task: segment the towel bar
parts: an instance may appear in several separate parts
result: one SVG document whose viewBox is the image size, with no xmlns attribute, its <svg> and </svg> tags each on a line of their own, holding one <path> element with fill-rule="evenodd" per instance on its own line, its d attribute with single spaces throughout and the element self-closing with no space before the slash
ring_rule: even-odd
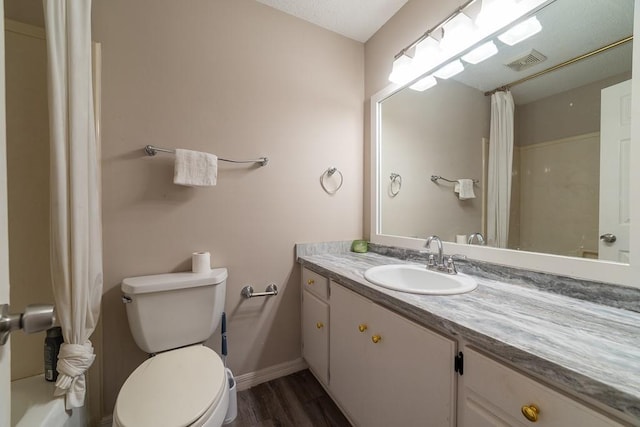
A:
<svg viewBox="0 0 640 427">
<path fill-rule="evenodd" d="M 155 156 L 159 152 L 175 154 L 175 149 L 169 149 L 158 147 L 151 145 L 146 145 L 144 149 L 145 153 L 149 156 Z M 262 166 L 266 166 L 268 162 L 268 157 L 262 157 L 258 159 L 254 160 L 235 160 L 218 157 L 218 160 L 226 162 L 237 163 L 256 163 Z"/>
<path fill-rule="evenodd" d="M 459 181 L 457 180 L 450 180 L 441 176 L 435 175 L 431 175 L 431 178 L 430 178 L 432 182 L 437 183 L 438 181 L 439 180 L 443 180 L 452 183 L 456 183 Z M 474 179 L 472 180 L 474 184 L 478 184 L 480 180 Z"/>
</svg>

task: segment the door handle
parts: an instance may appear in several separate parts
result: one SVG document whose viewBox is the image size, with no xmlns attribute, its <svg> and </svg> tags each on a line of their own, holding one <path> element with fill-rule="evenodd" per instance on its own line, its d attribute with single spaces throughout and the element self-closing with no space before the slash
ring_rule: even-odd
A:
<svg viewBox="0 0 640 427">
<path fill-rule="evenodd" d="M 602 234 L 599 238 L 601 238 L 599 239 L 606 243 L 614 243 L 617 239 L 617 238 L 614 234 L 608 233 L 604 233 L 606 234 Z"/>
<path fill-rule="evenodd" d="M 9 314 L 9 304 L 2 304 L 0 307 L 0 346 L 4 345 L 7 341 L 10 333 L 16 330 L 22 329 L 26 333 L 33 333 L 43 331 L 54 326 L 56 320 L 54 306 L 50 304 L 35 304 L 26 306 L 25 313 Z"/>
</svg>

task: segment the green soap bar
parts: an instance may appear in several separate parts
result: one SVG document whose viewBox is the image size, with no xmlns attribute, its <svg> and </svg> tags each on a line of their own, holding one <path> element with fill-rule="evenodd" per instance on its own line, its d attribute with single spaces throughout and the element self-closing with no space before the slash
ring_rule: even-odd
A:
<svg viewBox="0 0 640 427">
<path fill-rule="evenodd" d="M 354 240 L 352 244 L 351 249 L 353 252 L 360 253 L 364 253 L 368 252 L 368 242 L 364 240 Z"/>
</svg>

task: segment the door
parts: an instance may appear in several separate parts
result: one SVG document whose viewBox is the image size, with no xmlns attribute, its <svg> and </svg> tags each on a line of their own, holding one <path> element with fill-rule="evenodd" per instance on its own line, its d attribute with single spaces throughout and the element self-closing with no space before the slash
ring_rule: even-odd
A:
<svg viewBox="0 0 640 427">
<path fill-rule="evenodd" d="M 6 161 L 6 133 L 5 110 L 5 92 L 4 33 L 4 1 L 0 0 L 0 304 L 9 304 L 9 271 L 8 229 L 7 208 L 7 184 Z M 0 346 L 0 426 L 8 426 L 10 422 L 10 342 L 4 346 Z"/>
<path fill-rule="evenodd" d="M 600 188 L 599 229 L 599 259 L 629 263 L 629 234 L 630 220 L 629 197 L 630 140 L 631 110 L 631 79 L 602 90 L 601 99 Z"/>
</svg>

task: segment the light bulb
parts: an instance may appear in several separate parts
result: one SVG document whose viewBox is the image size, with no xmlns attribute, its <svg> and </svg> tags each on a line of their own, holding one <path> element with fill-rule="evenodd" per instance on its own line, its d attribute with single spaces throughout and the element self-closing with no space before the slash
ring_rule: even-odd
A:
<svg viewBox="0 0 640 427">
<path fill-rule="evenodd" d="M 460 60 L 456 60 L 444 66 L 437 70 L 433 74 L 434 76 L 443 79 L 447 79 L 458 74 L 464 70 L 464 67 Z"/>
<path fill-rule="evenodd" d="M 409 87 L 412 89 L 418 91 L 424 91 L 436 85 L 437 84 L 437 80 L 431 75 L 428 76 L 424 78 L 423 78 L 411 86 Z"/>
<path fill-rule="evenodd" d="M 391 74 L 389 75 L 389 79 L 391 82 L 403 85 L 411 81 L 414 76 L 415 72 L 413 69 L 413 63 L 412 58 L 405 53 L 400 56 L 394 60 Z"/>
<path fill-rule="evenodd" d="M 433 67 L 439 64 L 442 60 L 443 53 L 438 41 L 431 36 L 427 36 L 426 38 L 416 45 L 414 59 L 415 66 L 423 72 L 427 71 Z"/>
<path fill-rule="evenodd" d="M 475 22 L 477 26 L 487 33 L 491 33 L 498 30 L 511 22 L 518 17 L 522 15 L 522 7 L 513 0 L 482 0 L 482 7 Z"/>
<path fill-rule="evenodd" d="M 535 16 L 534 16 L 513 27 L 498 37 L 499 40 L 508 45 L 512 46 L 534 35 L 541 31 L 542 27 L 540 23 Z"/>
<path fill-rule="evenodd" d="M 457 54 L 477 41 L 477 37 L 474 33 L 476 32 L 476 28 L 472 21 L 468 16 L 461 12 L 443 25 L 443 37 L 440 43 L 441 47 L 449 57 Z"/>
<path fill-rule="evenodd" d="M 494 55 L 498 53 L 498 49 L 493 41 L 490 41 L 476 48 L 462 57 L 462 60 L 471 64 L 477 64 Z"/>
</svg>

